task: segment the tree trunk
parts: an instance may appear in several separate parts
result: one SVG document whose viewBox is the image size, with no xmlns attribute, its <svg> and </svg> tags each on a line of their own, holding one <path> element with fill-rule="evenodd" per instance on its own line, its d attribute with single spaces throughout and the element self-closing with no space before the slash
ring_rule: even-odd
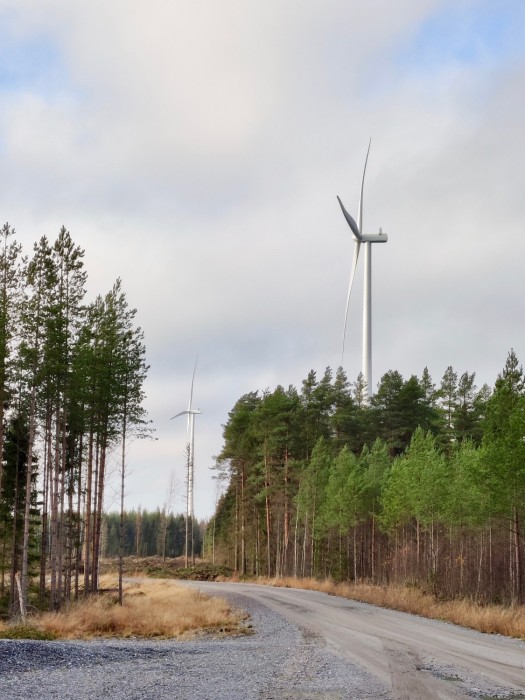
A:
<svg viewBox="0 0 525 700">
<path fill-rule="evenodd" d="M 35 437 L 36 396 L 34 387 L 31 393 L 28 448 L 26 470 L 26 486 L 24 516 L 23 545 L 22 543 L 22 572 L 20 584 L 21 592 L 21 603 L 27 608 L 28 592 L 28 572 L 29 550 L 30 520 L 30 516 L 32 477 L 33 448 Z"/>
<path fill-rule="evenodd" d="M 93 551 L 93 573 L 92 578 L 94 591 L 98 591 L 98 570 L 100 550 L 102 517 L 106 460 L 107 456 L 106 451 L 106 441 L 104 437 L 100 453 L 100 461 L 98 479 L 97 502 L 95 517 L 95 521 Z"/>
<path fill-rule="evenodd" d="M 91 591 L 91 551 L 92 529 L 92 514 L 91 510 L 92 502 L 93 474 L 94 440 L 93 426 L 91 426 L 88 445 L 87 466 L 86 485 L 85 508 L 84 533 L 84 540 L 83 544 L 84 554 L 84 597 L 87 597 Z"/>
<path fill-rule="evenodd" d="M 126 407 L 124 409 L 122 428 L 121 472 L 120 506 L 119 535 L 118 577 L 119 603 L 122 607 L 123 601 L 123 560 L 125 515 L 124 510 L 125 484 L 126 451 L 127 423 Z M 165 554 L 165 535 L 163 536 L 164 548 L 164 556 Z"/>
<path fill-rule="evenodd" d="M 520 525 L 518 511 L 516 507 L 514 509 L 514 555 L 516 571 L 515 577 L 516 583 L 516 599 L 518 604 L 524 603 L 523 588 L 522 557 L 521 556 Z"/>
</svg>

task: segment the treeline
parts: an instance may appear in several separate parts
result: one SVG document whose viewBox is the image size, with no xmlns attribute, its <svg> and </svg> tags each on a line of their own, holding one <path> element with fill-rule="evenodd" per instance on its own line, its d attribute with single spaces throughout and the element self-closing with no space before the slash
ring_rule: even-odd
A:
<svg viewBox="0 0 525 700">
<path fill-rule="evenodd" d="M 121 526 L 122 518 L 120 513 L 113 512 L 105 514 L 103 518 L 102 541 L 102 557 L 117 558 L 122 550 L 122 556 L 148 557 L 153 556 L 165 558 L 179 557 L 185 555 L 185 515 L 168 513 L 164 510 L 158 509 L 154 511 L 139 510 L 124 511 L 123 518 L 124 526 L 121 532 Z M 189 530 L 193 532 L 194 551 L 195 557 L 200 557 L 202 553 L 203 534 L 206 528 L 206 523 L 189 520 Z"/>
<path fill-rule="evenodd" d="M 11 227 L 6 223 L 0 232 L 0 463 L 0 595 L 14 609 L 26 607 L 29 580 L 39 576 L 39 600 L 57 610 L 62 602 L 97 589 L 97 577 L 107 465 L 110 452 L 121 446 L 120 466 L 124 478 L 126 436 L 138 434 L 144 428 L 143 385 L 147 370 L 142 330 L 134 326 L 135 310 L 129 307 L 119 279 L 107 294 L 85 304 L 87 274 L 83 264 L 84 251 L 74 243 L 68 231 L 63 227 L 53 243 L 43 236 L 34 246 L 31 256 L 24 256 Z"/>
<path fill-rule="evenodd" d="M 216 463 L 219 474 L 229 482 L 208 529 L 207 540 L 217 559 L 243 573 L 273 576 L 323 576 L 380 583 L 401 582 L 422 586 L 442 596 L 470 596 L 482 601 L 524 602 L 523 521 L 525 514 L 525 395 L 523 370 L 512 350 L 492 392 L 486 385 L 477 389 L 474 372 L 459 375 L 449 366 L 437 387 L 427 371 L 405 380 L 396 370 L 383 375 L 375 395 L 367 402 L 361 376 L 351 385 L 341 367 L 334 378 L 329 367 L 319 381 L 312 370 L 299 391 L 293 386 L 243 395 L 235 405 L 224 428 L 224 445 Z"/>
</svg>

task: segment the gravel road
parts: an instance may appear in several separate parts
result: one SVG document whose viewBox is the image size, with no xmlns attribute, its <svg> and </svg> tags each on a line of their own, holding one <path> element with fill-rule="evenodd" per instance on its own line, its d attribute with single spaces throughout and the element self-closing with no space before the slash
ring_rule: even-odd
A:
<svg viewBox="0 0 525 700">
<path fill-rule="evenodd" d="M 265 606 L 245 596 L 227 594 L 232 603 L 250 613 L 254 633 L 247 636 L 190 642 L 147 642 L 138 640 L 82 642 L 49 642 L 0 640 L 0 700 L 45 700 L 57 698 L 64 700 L 217 700 L 285 699 L 391 698 L 385 688 L 362 670 L 331 654 L 310 635 L 301 633 L 299 629 Z"/>
<path fill-rule="evenodd" d="M 401 685 L 387 681 L 360 660 L 351 658 L 308 625 L 307 601 L 323 595 L 312 592 L 275 589 L 252 590 L 260 587 L 229 586 L 220 584 L 220 588 L 198 584 L 202 591 L 219 593 L 250 614 L 254 633 L 248 636 L 187 642 L 148 642 L 137 640 L 80 642 L 48 642 L 0 640 L 0 700 L 44 700 L 55 698 L 63 700 L 187 700 L 271 700 L 364 699 L 423 698 L 427 695 L 413 695 Z M 503 687 L 478 674 L 458 674 L 458 670 L 434 662 L 419 673 L 440 682 L 445 689 L 427 697 L 524 698 L 516 689 L 516 685 Z M 271 591 L 294 595 L 304 594 L 294 606 L 300 622 L 287 619 L 277 610 L 281 604 L 267 598 Z M 513 649 L 513 640 L 503 640 L 503 652 Z M 403 668 L 404 660 L 399 657 L 399 669 Z M 362 646 L 359 633 L 355 641 Z M 522 688 L 525 694 L 525 669 Z M 378 647 L 377 655 L 385 653 Z"/>
</svg>

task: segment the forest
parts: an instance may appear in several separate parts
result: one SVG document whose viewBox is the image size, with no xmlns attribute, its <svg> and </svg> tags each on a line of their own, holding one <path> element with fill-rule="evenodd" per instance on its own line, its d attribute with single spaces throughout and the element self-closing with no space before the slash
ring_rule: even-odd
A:
<svg viewBox="0 0 525 700">
<path fill-rule="evenodd" d="M 523 370 L 512 349 L 493 388 L 475 386 L 475 373 L 458 374 L 449 366 L 437 386 L 427 370 L 405 380 L 398 371 L 389 371 L 381 378 L 375 394 L 368 400 L 361 374 L 352 384 L 341 367 L 334 374 L 328 367 L 320 379 L 311 371 L 298 391 L 294 386 L 248 393 L 240 398 L 230 412 L 223 432 L 224 442 L 215 467 L 226 488 L 207 531 L 207 547 L 212 547 L 216 561 L 235 568 L 241 575 L 329 577 L 333 579 L 416 586 L 443 598 L 466 597 L 482 602 L 524 603 L 523 523 L 525 515 L 525 390 Z"/>
<path fill-rule="evenodd" d="M 140 558 L 149 557 L 172 558 L 185 556 L 185 532 L 186 528 L 185 515 L 172 513 L 164 507 L 153 511 L 149 511 L 142 509 L 126 511 L 122 514 L 118 512 L 110 512 L 103 515 L 101 545 L 101 556 L 107 558 L 117 558 L 120 554 Z M 195 557 L 202 557 L 203 534 L 206 528 L 206 521 L 192 523 L 190 517 L 189 528 L 193 533 L 193 550 Z M 188 552 L 191 556 L 191 547 Z"/>
<path fill-rule="evenodd" d="M 98 564 L 101 548 L 104 496 L 108 459 L 117 457 L 121 475 L 121 514 L 123 506 L 127 444 L 130 438 L 147 436 L 149 430 L 142 405 L 144 381 L 147 371 L 142 330 L 134 325 L 135 310 L 129 307 L 119 279 L 106 294 L 97 296 L 93 302 L 85 302 L 87 273 L 84 267 L 84 253 L 63 226 L 53 243 L 44 236 L 33 246 L 32 255 L 24 255 L 12 228 L 6 223 L 0 231 L 0 455 L 0 598 L 4 610 L 23 612 L 29 603 L 56 610 L 65 602 L 98 589 Z"/>
<path fill-rule="evenodd" d="M 437 385 L 426 370 L 405 380 L 398 371 L 388 371 L 369 400 L 361 375 L 352 384 L 341 367 L 334 373 L 328 367 L 320 379 L 312 370 L 300 386 L 250 392 L 240 398 L 229 413 L 215 470 L 225 489 L 205 533 L 203 523 L 194 523 L 195 551 L 244 575 L 320 577 L 385 584 L 397 582 L 420 587 L 444 598 L 466 596 L 481 602 L 524 603 L 525 433 L 525 377 L 516 354 L 511 350 L 493 388 L 476 386 L 474 373 L 458 374 L 449 366 Z M 0 231 L 0 562 L 0 607 L 13 613 L 31 603 L 57 611 L 63 603 L 98 590 L 99 556 L 179 556 L 183 551 L 183 518 L 165 510 L 125 513 L 124 502 L 127 448 L 130 440 L 149 437 L 151 431 L 142 405 L 147 371 L 143 333 L 135 324 L 136 310 L 129 307 L 119 279 L 108 292 L 87 302 L 84 253 L 64 227 L 53 242 L 43 236 L 26 256 L 7 223 Z M 121 478 L 120 513 L 103 514 L 108 460 L 118 461 Z"/>
</svg>

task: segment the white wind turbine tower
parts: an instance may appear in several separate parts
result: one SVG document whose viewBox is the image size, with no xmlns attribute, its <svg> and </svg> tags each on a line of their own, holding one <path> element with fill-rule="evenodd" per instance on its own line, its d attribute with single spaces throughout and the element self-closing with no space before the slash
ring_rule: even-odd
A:
<svg viewBox="0 0 525 700">
<path fill-rule="evenodd" d="M 188 409 L 177 414 L 169 419 L 171 420 L 183 415 L 187 415 L 187 478 L 186 483 L 187 487 L 186 510 L 185 537 L 185 561 L 186 569 L 188 566 L 189 536 L 189 522 L 191 517 L 192 528 L 191 531 L 191 546 L 192 560 L 194 564 L 194 539 L 193 535 L 194 519 L 194 422 L 195 415 L 203 413 L 200 409 L 193 409 L 192 406 L 194 381 L 198 358 L 196 359 L 192 377 L 188 407 Z"/>
<path fill-rule="evenodd" d="M 363 308 L 363 337 L 362 370 L 363 378 L 366 385 L 367 396 L 370 397 L 372 393 L 372 343 L 371 339 L 372 321 L 372 310 L 371 287 L 372 270 L 371 263 L 372 252 L 371 243 L 384 243 L 389 239 L 380 229 L 378 234 L 363 234 L 362 220 L 363 216 L 363 193 L 366 170 L 371 141 L 370 140 L 366 156 L 362 179 L 358 212 L 358 220 L 357 224 L 347 211 L 339 197 L 337 197 L 346 220 L 352 231 L 355 243 L 350 278 L 343 332 L 341 365 L 343 364 L 344 348 L 349 305 L 353 282 L 359 256 L 361 244 L 364 244 L 364 285 Z"/>
</svg>

